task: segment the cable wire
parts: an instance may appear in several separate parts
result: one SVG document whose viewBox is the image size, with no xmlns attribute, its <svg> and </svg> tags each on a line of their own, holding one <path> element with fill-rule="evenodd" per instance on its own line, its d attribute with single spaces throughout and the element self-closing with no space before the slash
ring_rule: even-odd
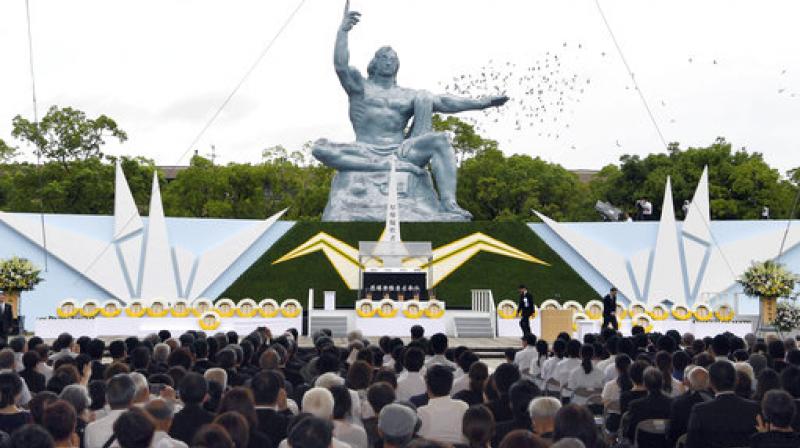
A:
<svg viewBox="0 0 800 448">
<path fill-rule="evenodd" d="M 176 163 L 178 166 L 181 161 L 198 142 L 238 91 L 247 79 L 257 67 L 283 32 L 292 21 L 307 0 L 301 0 L 297 6 L 270 41 L 268 43 L 251 66 L 242 77 L 230 93 L 220 105 L 212 116 L 207 122 L 192 142 L 182 154 Z"/>
<path fill-rule="evenodd" d="M 646 111 L 665 149 L 668 148 L 668 144 L 663 134 L 641 89 L 628 62 L 602 9 L 599 0 L 594 0 L 601 17 L 623 63 L 630 77 Z"/>
<path fill-rule="evenodd" d="M 34 64 L 33 43 L 29 0 L 25 0 L 28 42 L 30 75 L 31 79 L 32 99 L 34 122 L 38 131 L 39 123 Z M 42 243 L 42 251 L 44 262 L 44 271 L 48 272 L 48 261 L 47 240 L 45 226 L 44 210 L 43 183 L 42 178 L 41 151 L 36 149 L 37 169 L 40 199 L 40 224 Z"/>
</svg>

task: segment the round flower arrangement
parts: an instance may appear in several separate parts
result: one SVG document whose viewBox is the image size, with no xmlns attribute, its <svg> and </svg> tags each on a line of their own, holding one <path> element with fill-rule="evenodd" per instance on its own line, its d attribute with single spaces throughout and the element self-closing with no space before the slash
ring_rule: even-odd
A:
<svg viewBox="0 0 800 448">
<path fill-rule="evenodd" d="M 665 320 L 669 317 L 669 313 L 664 305 L 656 304 L 651 309 L 648 313 L 654 320 Z"/>
<path fill-rule="evenodd" d="M 497 306 L 497 312 L 498 316 L 502 319 L 513 319 L 516 317 L 517 309 L 517 304 L 511 300 L 502 300 Z"/>
<path fill-rule="evenodd" d="M 585 306 L 585 311 L 588 317 L 593 320 L 598 320 L 602 318 L 603 305 L 602 301 L 598 300 L 592 300 L 587 302 Z"/>
<path fill-rule="evenodd" d="M 236 314 L 240 317 L 246 318 L 250 318 L 256 315 L 259 311 L 256 302 L 252 299 L 248 298 L 244 298 L 238 302 L 238 305 L 236 309 Z"/>
<path fill-rule="evenodd" d="M 768 261 L 752 264 L 750 268 L 742 274 L 738 281 L 742 286 L 745 294 L 755 297 L 789 297 L 793 295 L 796 282 L 798 281 L 798 276 L 788 271 L 785 266 L 769 259 Z"/>
<path fill-rule="evenodd" d="M 428 306 L 425 310 L 426 317 L 433 319 L 437 319 L 443 316 L 445 311 L 445 307 L 444 303 L 437 300 L 429 300 Z"/>
<path fill-rule="evenodd" d="M 203 316 L 207 312 L 213 310 L 213 303 L 210 299 L 204 298 L 197 298 L 192 304 L 192 312 L 194 316 L 199 317 Z"/>
<path fill-rule="evenodd" d="M 578 302 L 574 300 L 568 300 L 563 303 L 562 308 L 562 309 L 567 310 L 572 310 L 574 314 L 584 313 L 584 307 Z"/>
<path fill-rule="evenodd" d="M 395 316 L 398 312 L 398 308 L 394 301 L 385 299 L 379 303 L 379 307 L 377 312 L 380 317 L 385 318 L 390 318 Z"/>
<path fill-rule="evenodd" d="M 221 319 L 219 315 L 216 311 L 206 311 L 199 319 L 199 325 L 203 330 L 210 331 L 216 330 L 221 325 Z"/>
<path fill-rule="evenodd" d="M 403 303 L 403 314 L 406 318 L 413 319 L 418 319 L 423 316 L 425 311 L 420 301 L 409 301 Z"/>
<path fill-rule="evenodd" d="M 33 263 L 26 259 L 14 256 L 12 258 L 0 261 L 0 289 L 7 292 L 14 291 L 25 291 L 33 289 L 35 285 L 41 282 L 40 271 Z"/>
<path fill-rule="evenodd" d="M 377 310 L 373 303 L 372 299 L 362 299 L 356 303 L 355 310 L 359 317 L 366 318 L 370 318 L 375 315 Z"/>
<path fill-rule="evenodd" d="M 220 316 L 224 318 L 233 317 L 236 306 L 232 299 L 226 298 L 222 298 L 217 300 L 215 304 L 215 309 Z"/>
<path fill-rule="evenodd" d="M 177 299 L 174 303 L 170 310 L 171 315 L 174 317 L 187 317 L 191 312 L 191 308 L 187 300 L 183 299 Z"/>
<path fill-rule="evenodd" d="M 616 316 L 618 320 L 622 320 L 628 318 L 626 317 L 630 317 L 630 315 L 626 309 L 621 303 L 617 303 L 616 308 Z"/>
<path fill-rule="evenodd" d="M 135 300 L 131 301 L 125 311 L 125 312 L 128 317 L 139 318 L 145 314 L 146 310 L 141 300 Z"/>
<path fill-rule="evenodd" d="M 269 298 L 259 301 L 259 312 L 262 317 L 267 318 L 272 318 L 278 315 L 280 308 L 276 300 Z"/>
<path fill-rule="evenodd" d="M 542 310 L 560 310 L 562 309 L 562 305 L 557 301 L 553 299 L 548 299 L 544 301 L 543 301 L 539 308 Z"/>
<path fill-rule="evenodd" d="M 286 299 L 281 305 L 281 313 L 284 317 L 289 318 L 293 318 L 298 316 L 302 312 L 302 308 L 299 302 L 295 299 Z"/>
<path fill-rule="evenodd" d="M 575 312 L 573 315 L 573 331 L 577 331 L 578 329 L 578 323 L 579 321 L 583 321 L 590 320 L 587 314 L 583 312 Z"/>
<path fill-rule="evenodd" d="M 100 313 L 103 317 L 110 318 L 116 317 L 120 315 L 121 311 L 122 311 L 118 303 L 114 300 L 108 300 L 103 303 L 100 309 Z"/>
<path fill-rule="evenodd" d="M 646 333 L 652 332 L 653 328 L 653 320 L 651 316 L 645 313 L 634 315 L 631 317 L 632 325 L 636 326 L 637 325 L 642 327 Z"/>
<path fill-rule="evenodd" d="M 149 304 L 151 305 L 147 307 L 146 312 L 149 317 L 154 317 L 158 318 L 166 316 L 170 310 L 165 300 L 159 299 L 155 299 Z"/>
<path fill-rule="evenodd" d="M 735 315 L 733 308 L 727 304 L 722 304 L 715 310 L 714 314 L 718 321 L 723 322 L 728 322 L 732 321 Z"/>
<path fill-rule="evenodd" d="M 691 311 L 687 306 L 683 305 L 675 305 L 672 309 L 672 316 L 677 320 L 684 321 L 690 319 L 693 315 Z"/>
<path fill-rule="evenodd" d="M 78 314 L 80 310 L 76 305 L 76 300 L 72 299 L 66 299 L 61 301 L 57 307 L 57 315 L 61 318 L 69 318 L 73 317 Z"/>
<path fill-rule="evenodd" d="M 772 325 L 782 333 L 789 332 L 800 327 L 800 308 L 791 303 L 785 302 L 777 303 L 775 319 L 772 321 Z"/>
<path fill-rule="evenodd" d="M 702 304 L 695 304 L 693 311 L 694 319 L 698 321 L 705 322 L 709 321 L 713 318 L 713 313 L 711 309 L 708 305 Z"/>
</svg>

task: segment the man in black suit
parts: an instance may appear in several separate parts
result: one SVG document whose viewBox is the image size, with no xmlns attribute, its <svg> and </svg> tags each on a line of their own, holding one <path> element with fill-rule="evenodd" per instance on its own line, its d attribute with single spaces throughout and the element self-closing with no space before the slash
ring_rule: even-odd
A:
<svg viewBox="0 0 800 448">
<path fill-rule="evenodd" d="M 708 372 L 705 368 L 697 366 L 693 368 L 689 373 L 687 378 L 689 383 L 690 390 L 686 393 L 674 399 L 670 414 L 670 422 L 667 435 L 671 446 L 675 446 L 678 440 L 687 430 L 689 416 L 694 405 L 703 402 L 709 401 L 713 398 L 709 392 L 709 377 Z"/>
<path fill-rule="evenodd" d="M 625 437 L 632 442 L 635 438 L 636 428 L 639 423 L 646 420 L 655 419 L 668 419 L 670 415 L 670 411 L 672 403 L 672 399 L 664 394 L 662 390 L 664 382 L 664 376 L 662 372 L 654 367 L 648 367 L 644 373 L 644 383 L 647 390 L 647 395 L 643 398 L 636 399 L 629 404 L 628 417 L 629 424 L 624 429 Z M 643 439 L 639 441 L 638 446 L 658 446 L 658 440 L 647 440 Z M 662 445 L 665 440 L 660 439 Z"/>
<path fill-rule="evenodd" d="M 520 326 L 524 335 L 531 334 L 529 320 L 534 311 L 534 306 L 533 297 L 524 285 L 520 285 L 519 288 L 520 295 L 517 313 L 521 317 Z"/>
<path fill-rule="evenodd" d="M 12 329 L 13 321 L 12 305 L 7 301 L 7 297 L 4 293 L 0 292 L 0 335 L 5 339 Z"/>
<path fill-rule="evenodd" d="M 282 374 L 274 370 L 267 370 L 259 373 L 251 379 L 251 386 L 256 406 L 256 413 L 258 420 L 258 429 L 270 437 L 273 448 L 277 447 L 280 442 L 287 437 L 287 426 L 292 415 L 287 406 L 287 394 L 285 388 L 285 381 Z"/>
<path fill-rule="evenodd" d="M 618 322 L 616 316 L 616 301 L 617 289 L 613 286 L 607 295 L 603 299 L 603 321 L 601 326 L 601 330 L 605 329 L 610 324 L 614 330 L 618 330 Z"/>
<path fill-rule="evenodd" d="M 689 416 L 686 448 L 713 448 L 749 446 L 749 437 L 756 432 L 756 418 L 760 411 L 758 403 L 737 396 L 734 391 L 736 380 L 736 373 L 733 364 L 728 361 L 716 361 L 709 368 L 711 386 L 717 397 L 710 401 L 694 405 Z"/>
<path fill-rule="evenodd" d="M 183 402 L 184 406 L 182 410 L 175 414 L 171 428 L 169 432 L 169 436 L 182 441 L 188 445 L 192 444 L 194 437 L 200 428 L 204 425 L 212 422 L 215 415 L 203 409 L 202 404 L 206 399 L 208 395 L 208 384 L 205 378 L 197 372 L 188 372 L 181 381 L 179 387 L 180 398 Z"/>
</svg>

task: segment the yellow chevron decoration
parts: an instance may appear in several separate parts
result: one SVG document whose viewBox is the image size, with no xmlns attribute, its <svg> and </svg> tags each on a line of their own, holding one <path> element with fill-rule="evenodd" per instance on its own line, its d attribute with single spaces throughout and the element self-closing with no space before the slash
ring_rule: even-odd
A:
<svg viewBox="0 0 800 448">
<path fill-rule="evenodd" d="M 418 258 L 409 258 L 403 261 L 404 266 L 412 268 L 426 269 L 431 268 L 432 274 L 431 283 L 435 286 L 476 255 L 482 251 L 546 266 L 550 266 L 548 262 L 543 261 L 505 243 L 480 232 L 476 232 L 452 242 L 439 247 L 433 250 L 433 258 L 429 265 L 426 260 Z M 273 262 L 273 265 L 304 256 L 317 251 L 322 251 L 349 289 L 357 289 L 359 282 L 359 272 L 363 267 L 358 262 L 358 249 L 324 232 L 320 232 L 302 244 Z"/>
</svg>

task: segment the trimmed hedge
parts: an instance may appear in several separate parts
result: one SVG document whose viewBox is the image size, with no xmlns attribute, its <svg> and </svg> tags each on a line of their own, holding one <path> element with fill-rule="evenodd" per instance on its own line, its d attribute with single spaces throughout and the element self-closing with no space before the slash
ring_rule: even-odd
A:
<svg viewBox="0 0 800 448">
<path fill-rule="evenodd" d="M 431 241 L 434 248 L 476 232 L 482 232 L 550 264 L 546 266 L 484 252 L 479 253 L 437 285 L 436 296 L 452 307 L 471 307 L 470 289 L 491 289 L 496 300 L 517 298 L 517 288 L 520 283 L 525 283 L 538 302 L 546 298 L 573 299 L 582 302 L 598 298 L 598 294 L 567 264 L 525 224 L 513 222 L 473 222 L 469 223 L 402 223 L 401 230 L 404 241 Z M 335 290 L 337 295 L 337 306 L 352 306 L 356 298 L 356 291 L 349 290 L 321 251 L 275 265 L 271 263 L 317 234 L 323 231 L 355 247 L 359 241 L 372 241 L 377 240 L 385 223 L 298 222 L 221 295 L 235 300 L 248 297 L 258 300 L 267 297 L 278 299 L 295 298 L 305 305 L 309 287 L 315 289 L 315 306 L 322 306 L 323 290 Z"/>
</svg>

